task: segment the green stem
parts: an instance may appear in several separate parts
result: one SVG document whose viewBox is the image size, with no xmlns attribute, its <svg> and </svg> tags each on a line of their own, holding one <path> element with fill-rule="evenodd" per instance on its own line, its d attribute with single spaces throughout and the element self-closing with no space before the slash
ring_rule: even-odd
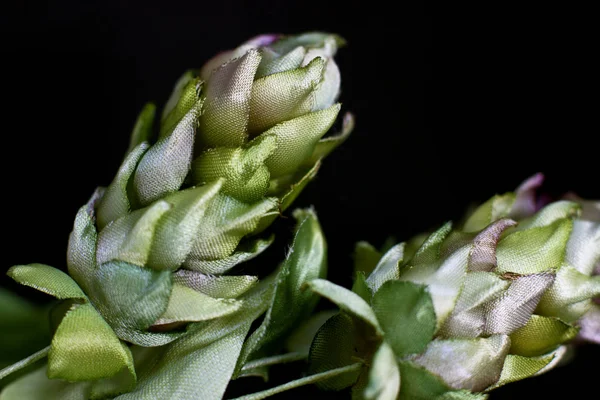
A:
<svg viewBox="0 0 600 400">
<path fill-rule="evenodd" d="M 251 361 L 247 363 L 243 366 L 241 370 L 242 372 L 257 368 L 268 366 L 276 364 L 280 364 L 292 362 L 306 359 L 309 355 L 307 353 L 295 352 L 290 353 L 268 357 L 263 358 Z"/>
<path fill-rule="evenodd" d="M 17 371 L 28 366 L 45 357 L 46 357 L 50 349 L 50 346 L 46 346 L 48 347 L 42 349 L 26 358 L 1 370 L 0 371 L 0 380 L 4 378 L 12 373 Z"/>
<path fill-rule="evenodd" d="M 308 376 L 300 379 L 295 380 L 279 386 L 259 392 L 233 399 L 231 400 L 260 400 L 279 393 L 302 386 L 318 382 L 319 381 L 340 375 L 345 373 L 358 371 L 364 364 L 359 363 L 351 365 Z"/>
</svg>

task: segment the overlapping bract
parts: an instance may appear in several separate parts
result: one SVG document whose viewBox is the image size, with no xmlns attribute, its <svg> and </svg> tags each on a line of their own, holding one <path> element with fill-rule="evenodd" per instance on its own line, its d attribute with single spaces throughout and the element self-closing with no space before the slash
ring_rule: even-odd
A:
<svg viewBox="0 0 600 400">
<path fill-rule="evenodd" d="M 599 202 L 556 201 L 540 208 L 534 191 L 542 179 L 540 174 L 526 181 L 515 193 L 495 196 L 472 213 L 459 228 L 455 228 L 449 223 L 430 235 L 396 245 L 383 254 L 364 242 L 358 243 L 356 253 L 356 280 L 352 291 L 323 280 L 311 281 L 310 288 L 339 306 L 341 312 L 323 324 L 313 340 L 310 356 L 311 372 L 316 376 L 328 371 L 335 376 L 317 381 L 322 389 L 336 390 L 352 387 L 353 397 L 359 399 L 470 399 L 485 398 L 488 391 L 508 383 L 542 373 L 554 367 L 566 354 L 568 342 L 577 337 L 598 342 L 600 335 L 600 313 L 592 298 L 600 296 L 600 277 L 597 270 L 600 262 L 600 222 L 587 219 L 600 206 Z M 363 367 L 343 372 L 356 362 Z"/>
<path fill-rule="evenodd" d="M 253 39 L 232 51 L 223 53 L 207 63 L 199 73 L 187 72 L 177 83 L 155 129 L 156 109 L 151 103 L 144 108 L 134 128 L 129 151 L 111 184 L 96 191 L 88 203 L 78 211 L 69 242 L 67 257 L 69 275 L 43 265 L 15 266 L 9 273 L 15 280 L 53 295 L 67 303 L 64 317 L 49 349 L 48 377 L 84 381 L 113 378 L 119 374 L 130 374 L 116 392 L 131 390 L 136 378 L 131 352 L 124 342 L 144 347 L 163 346 L 189 333 L 192 325 L 237 315 L 244 307 L 243 296 L 257 284 L 256 276 L 224 275 L 238 264 L 259 254 L 271 244 L 273 237 L 258 237 L 294 200 L 316 173 L 322 159 L 348 136 L 353 126 L 352 116 L 345 116 L 341 134 L 322 139 L 337 119 L 341 104 L 335 104 L 340 88 L 340 73 L 333 59 L 341 39 L 325 32 L 292 36 L 266 35 Z M 102 397 L 112 383 L 107 388 L 94 386 L 92 397 Z M 96 363 L 85 359 L 86 354 L 107 368 L 92 368 Z"/>
</svg>

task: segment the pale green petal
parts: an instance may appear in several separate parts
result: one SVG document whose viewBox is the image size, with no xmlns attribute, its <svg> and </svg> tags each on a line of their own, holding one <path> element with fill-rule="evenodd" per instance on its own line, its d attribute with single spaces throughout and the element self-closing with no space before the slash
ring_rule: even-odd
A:
<svg viewBox="0 0 600 400">
<path fill-rule="evenodd" d="M 189 79 L 182 88 L 176 103 L 173 107 L 161 122 L 159 138 L 163 138 L 171 134 L 176 127 L 189 112 L 194 108 L 200 109 L 201 101 L 199 104 L 199 95 L 202 89 L 202 86 L 198 79 Z M 182 78 L 182 83 L 184 78 Z"/>
<path fill-rule="evenodd" d="M 242 302 L 234 299 L 221 299 L 213 298 L 200 292 L 182 285 L 174 283 L 166 310 L 156 322 L 154 325 L 161 325 L 170 324 L 176 322 L 191 322 L 206 321 L 231 314 L 240 309 Z"/>
<path fill-rule="evenodd" d="M 194 71 L 188 70 L 177 80 L 175 84 L 172 92 L 169 98 L 165 104 L 162 111 L 161 118 L 161 124 L 175 107 L 179 101 L 183 91 L 186 87 L 190 81 L 194 79 L 195 75 Z"/>
<path fill-rule="evenodd" d="M 440 250 L 443 242 L 452 230 L 452 222 L 449 221 L 430 235 L 427 238 L 420 246 L 413 257 L 413 259 L 410 264 L 415 265 L 439 261 L 440 257 Z"/>
<path fill-rule="evenodd" d="M 577 203 L 569 201 L 556 201 L 544 207 L 533 216 L 519 222 L 519 223 L 515 230 L 518 231 L 550 225 L 562 219 L 575 217 L 580 213 L 581 208 Z"/>
<path fill-rule="evenodd" d="M 480 336 L 483 332 L 485 327 L 487 314 L 485 305 L 505 291 L 510 284 L 510 281 L 504 280 L 494 273 L 481 271 L 479 272 L 471 272 L 466 275 L 464 283 L 454 309 L 442 327 L 438 335 L 445 338 L 453 337 L 460 338 L 472 338 Z"/>
<path fill-rule="evenodd" d="M 399 279 L 399 265 L 403 260 L 405 243 L 401 243 L 394 246 L 383 255 L 375 268 L 368 277 L 366 281 L 367 284 L 373 293 L 377 292 L 380 287 L 386 282 L 390 280 L 395 280 Z"/>
<path fill-rule="evenodd" d="M 473 391 L 480 391 L 497 382 L 501 375 L 504 362 L 510 347 L 510 339 L 504 335 L 495 335 L 488 338 L 441 340 L 433 340 L 423 354 L 416 358 L 417 363 L 439 376 L 451 387 L 457 389 L 467 389 Z"/>
<path fill-rule="evenodd" d="M 400 279 L 403 281 L 409 281 L 427 285 L 433 301 L 438 322 L 438 328 L 442 325 L 454 307 L 461 289 L 466 274 L 467 264 L 471 246 L 464 246 L 456 251 L 441 262 L 432 262 L 425 264 L 417 264 L 413 267 L 405 268 L 401 273 Z M 433 258 L 435 253 L 435 245 L 427 247 L 427 241 L 422 247 L 428 250 L 417 254 L 414 259 L 424 259 Z M 431 256 L 426 254 L 432 252 Z"/>
<path fill-rule="evenodd" d="M 209 272 L 201 269 L 203 265 L 197 265 L 197 261 L 212 261 L 230 256 L 234 251 L 243 237 L 254 232 L 261 218 L 272 213 L 277 213 L 276 209 L 277 205 L 276 199 L 266 198 L 254 204 L 248 204 L 223 194 L 218 194 L 212 202 L 206 212 L 202 223 L 197 234 L 197 240 L 184 264 L 186 268 L 203 272 Z"/>
<path fill-rule="evenodd" d="M 203 113 L 200 119 L 200 128 L 202 133 L 200 137 L 201 143 L 205 147 L 228 146 L 241 146 L 249 136 L 247 131 L 251 92 L 255 74 L 261 59 L 260 53 L 252 48 L 242 56 L 223 65 L 215 70 L 206 84 L 206 99 L 204 104 Z"/>
<path fill-rule="evenodd" d="M 221 147 L 207 150 L 194 160 L 192 167 L 194 182 L 202 184 L 223 178 L 225 180 L 223 186 L 223 193 L 230 195 L 248 203 L 258 201 L 264 197 L 269 187 L 270 175 L 264 161 L 272 154 L 277 147 L 277 138 L 272 135 L 262 135 L 244 146 L 235 148 Z"/>
<path fill-rule="evenodd" d="M 320 111 L 309 113 L 299 117 L 286 121 L 266 131 L 265 134 L 274 134 L 277 138 L 278 146 L 274 153 L 268 158 L 266 164 L 273 178 L 279 177 L 292 173 L 308 158 L 312 155 L 316 144 L 321 137 L 327 132 L 334 122 L 341 106 L 337 104 L 326 109 Z"/>
<path fill-rule="evenodd" d="M 181 119 L 171 135 L 163 137 L 145 153 L 136 170 L 133 182 L 138 199 L 141 205 L 147 205 L 171 192 L 178 190 L 181 186 L 190 169 L 191 165 L 197 121 L 199 112 L 197 107 L 192 107 L 188 113 Z"/>
<path fill-rule="evenodd" d="M 118 260 L 141 266 L 145 266 L 152 250 L 152 244 L 158 223 L 165 213 L 171 209 L 171 205 L 167 202 L 161 200 L 148 207 L 126 215 L 118 219 L 101 231 L 98 237 L 96 257 L 99 265 L 112 261 Z"/>
<path fill-rule="evenodd" d="M 574 322 L 586 313 L 592 305 L 591 299 L 596 296 L 600 296 L 600 276 L 591 277 L 580 272 L 570 265 L 564 265 L 558 270 L 554 284 L 544 294 L 540 302 L 536 313 L 546 316 L 552 316 L 557 317 L 568 323 Z"/>
<path fill-rule="evenodd" d="M 246 275 L 234 276 L 221 276 L 209 275 L 198 272 L 181 269 L 173 274 L 173 283 L 185 286 L 213 298 L 237 298 L 246 292 L 258 282 L 258 277 Z"/>
<path fill-rule="evenodd" d="M 321 81 L 326 63 L 325 59 L 318 57 L 304 67 L 269 75 L 254 82 L 250 101 L 250 115 L 248 127 L 250 134 L 260 133 L 277 124 L 302 115 L 313 110 L 316 100 L 314 92 L 317 84 Z"/>
<path fill-rule="evenodd" d="M 202 259 L 187 260 L 185 264 L 186 268 L 206 274 L 223 274 L 239 264 L 254 258 L 259 255 L 273 243 L 274 239 L 274 235 L 271 235 L 268 239 L 243 240 L 236 249 L 234 253 L 229 256 L 213 260 L 200 260 Z"/>
<path fill-rule="evenodd" d="M 498 243 L 497 252 L 498 272 L 503 273 L 508 272 L 522 274 L 532 274 L 555 269 L 561 266 L 564 258 L 567 242 L 572 229 L 572 221 L 568 219 L 559 219 L 551 224 L 512 233 L 508 235 Z"/>
<path fill-rule="evenodd" d="M 281 56 L 276 52 L 267 47 L 261 49 L 262 59 L 256 74 L 255 79 L 258 79 L 273 74 L 298 68 L 300 67 L 304 59 L 306 52 L 306 48 L 299 46 L 294 49 Z"/>
<path fill-rule="evenodd" d="M 143 108 L 138 117 L 134 126 L 130 139 L 129 147 L 127 153 L 129 153 L 141 144 L 145 142 L 150 142 L 153 134 L 152 130 L 156 112 L 156 106 L 152 103 L 147 103 Z"/>
<path fill-rule="evenodd" d="M 464 224 L 463 229 L 466 232 L 476 232 L 480 231 L 486 227 L 491 223 L 501 218 L 504 218 L 508 216 L 515 200 L 515 195 L 512 193 L 508 193 L 503 195 L 496 195 L 475 210 Z"/>
<path fill-rule="evenodd" d="M 578 330 L 574 327 L 556 318 L 546 317 L 536 315 L 532 315 L 527 324 L 514 332 L 510 335 L 511 343 L 510 353 L 527 357 L 538 356 L 545 354 L 555 349 L 560 345 L 574 338 L 577 334 Z"/>
<path fill-rule="evenodd" d="M 2 390 L 0 394 L 0 400 L 88 400 L 88 395 L 91 384 L 88 382 L 72 383 L 62 380 L 56 379 L 48 379 L 45 366 L 37 370 L 12 383 Z"/>
<path fill-rule="evenodd" d="M 308 354 L 312 341 L 319 329 L 323 326 L 326 321 L 338 313 L 337 311 L 327 310 L 313 314 L 310 318 L 298 325 L 298 327 L 290 334 L 286 340 L 286 348 L 289 352 L 293 352 L 301 354 Z"/>
<path fill-rule="evenodd" d="M 369 380 L 364 392 L 364 396 L 365 400 L 396 400 L 399 393 L 401 382 L 399 368 L 396 360 L 396 356 L 390 347 L 384 341 L 377 351 L 374 356 L 369 374 Z"/>
<path fill-rule="evenodd" d="M 170 209 L 160 220 L 156 225 L 149 256 L 146 265 L 157 270 L 167 269 L 172 270 L 179 268 L 188 256 L 198 236 L 198 232 L 204 220 L 204 216 L 212 201 L 218 195 L 223 183 L 221 179 L 203 186 L 180 191 L 166 197 L 164 201 L 171 205 Z"/>
<path fill-rule="evenodd" d="M 113 221 L 128 214 L 132 208 L 128 192 L 128 186 L 131 178 L 139 162 L 149 147 L 148 142 L 142 142 L 137 146 L 128 154 L 112 182 L 105 191 L 104 195 L 98 205 L 97 211 L 97 227 L 100 230 Z"/>
<path fill-rule="evenodd" d="M 496 383 L 486 389 L 488 391 L 497 388 L 506 384 L 528 378 L 542 373 L 561 359 L 565 351 L 564 346 L 549 354 L 537 357 L 526 357 L 518 355 L 508 355 L 505 360 L 500 377 Z"/>
<path fill-rule="evenodd" d="M 565 263 L 569 264 L 583 274 L 587 275 L 591 275 L 595 267 L 600 261 L 600 223 L 580 220 L 576 220 L 573 224 L 573 228 L 567 245 L 565 257 Z"/>
<path fill-rule="evenodd" d="M 103 190 L 97 190 L 87 204 L 80 208 L 75 218 L 73 229 L 69 237 L 67 252 L 67 261 L 68 271 L 71 277 L 86 291 L 88 290 L 88 283 L 89 277 L 96 268 L 96 257 L 97 235 L 94 209 L 97 202 L 102 196 Z"/>
</svg>

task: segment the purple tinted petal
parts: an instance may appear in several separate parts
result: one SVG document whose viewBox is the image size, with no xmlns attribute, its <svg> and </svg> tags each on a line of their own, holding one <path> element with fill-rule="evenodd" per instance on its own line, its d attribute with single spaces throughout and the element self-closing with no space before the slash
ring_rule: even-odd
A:
<svg viewBox="0 0 600 400">
<path fill-rule="evenodd" d="M 517 188 L 515 201 L 509 217 L 516 219 L 527 217 L 534 214 L 537 210 L 536 189 L 540 187 L 544 180 L 544 175 L 541 173 L 537 173 L 526 180 Z"/>
</svg>

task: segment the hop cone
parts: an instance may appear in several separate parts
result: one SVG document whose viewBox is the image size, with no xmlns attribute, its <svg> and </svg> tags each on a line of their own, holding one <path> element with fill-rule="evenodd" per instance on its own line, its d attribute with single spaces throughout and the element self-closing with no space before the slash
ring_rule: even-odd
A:
<svg viewBox="0 0 600 400">
<path fill-rule="evenodd" d="M 543 177 L 536 175 L 524 183 L 516 192 L 496 196 L 481 206 L 457 229 L 449 222 L 435 232 L 392 247 L 383 255 L 365 242 L 358 243 L 356 253 L 357 277 L 352 291 L 319 279 L 308 284 L 311 289 L 337 304 L 342 310 L 321 326 L 313 341 L 310 356 L 312 377 L 323 389 L 336 390 L 352 387 L 353 397 L 360 399 L 483 399 L 491 389 L 550 370 L 565 357 L 570 341 L 576 338 L 600 342 L 600 309 L 592 300 L 600 294 L 600 278 L 597 274 L 600 260 L 600 224 L 597 218 L 600 202 L 557 201 L 540 208 L 533 192 Z"/>
<path fill-rule="evenodd" d="M 333 34 L 313 33 L 295 36 L 266 35 L 253 39 L 232 51 L 223 53 L 207 63 L 198 74 L 189 71 L 180 79 L 164 108 L 158 126 L 154 129 L 155 106 L 149 104 L 142 112 L 132 134 L 130 150 L 108 188 L 99 188 L 77 214 L 69 242 L 67 258 L 68 274 L 42 264 L 14 266 L 9 272 L 12 279 L 61 299 L 62 310 L 48 354 L 48 377 L 76 381 L 111 380 L 95 388 L 93 398 L 131 389 L 136 382 L 132 353 L 125 342 L 148 348 L 166 345 L 187 334 L 192 323 L 203 323 L 245 313 L 248 324 L 265 310 L 264 302 L 254 308 L 244 295 L 256 288 L 257 278 L 253 276 L 223 275 L 236 265 L 257 255 L 271 243 L 272 238 L 255 237 L 289 206 L 316 172 L 322 159 L 346 138 L 352 127 L 351 116 L 346 117 L 341 135 L 323 138 L 337 118 L 340 107 L 336 102 L 340 88 L 340 73 L 333 59 L 341 39 Z M 324 270 L 319 267 L 310 277 L 323 276 Z"/>
</svg>

